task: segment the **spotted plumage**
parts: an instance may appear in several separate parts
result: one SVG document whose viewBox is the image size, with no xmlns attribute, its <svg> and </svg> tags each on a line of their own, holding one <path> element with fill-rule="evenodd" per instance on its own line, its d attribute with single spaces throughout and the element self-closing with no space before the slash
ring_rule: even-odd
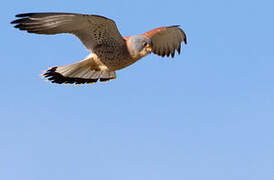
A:
<svg viewBox="0 0 274 180">
<path fill-rule="evenodd" d="M 105 17 L 97 15 L 92 15 L 69 13 L 27 13 L 15 15 L 18 19 L 11 22 L 15 28 L 26 31 L 30 33 L 42 34 L 53 35 L 51 34 L 69 33 L 78 37 L 87 49 L 91 51 L 90 55 L 82 61 L 69 65 L 52 67 L 42 75 L 53 83 L 63 84 L 61 83 L 75 84 L 94 83 L 98 81 L 104 82 L 116 78 L 116 71 L 126 67 L 134 63 L 138 60 L 152 52 L 163 57 L 165 56 L 173 58 L 176 50 L 180 55 L 181 44 L 182 42 L 187 43 L 184 31 L 178 26 L 169 26 L 157 28 L 137 36 L 132 36 L 122 37 L 114 21 Z"/>
</svg>

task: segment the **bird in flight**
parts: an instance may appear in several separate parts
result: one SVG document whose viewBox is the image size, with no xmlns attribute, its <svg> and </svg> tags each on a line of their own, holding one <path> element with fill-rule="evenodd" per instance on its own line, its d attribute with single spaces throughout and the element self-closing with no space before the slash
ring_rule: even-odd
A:
<svg viewBox="0 0 274 180">
<path fill-rule="evenodd" d="M 122 37 L 114 21 L 103 16 L 95 15 L 68 13 L 26 13 L 16 15 L 17 19 L 10 23 L 15 25 L 14 27 L 31 33 L 51 35 L 63 33 L 69 33 L 78 37 L 85 46 L 91 52 L 85 59 L 73 64 L 53 67 L 49 68 L 42 76 L 54 83 L 77 84 L 94 83 L 98 81 L 103 82 L 108 81 L 112 79 L 116 79 L 116 71 L 124 68 L 134 63 L 138 60 L 151 53 L 151 52 L 163 57 L 170 56 L 173 58 L 175 54 L 175 49 L 180 55 L 181 43 L 188 43 L 184 32 L 178 25 L 161 27 L 152 30 L 139 35 Z"/>
</svg>

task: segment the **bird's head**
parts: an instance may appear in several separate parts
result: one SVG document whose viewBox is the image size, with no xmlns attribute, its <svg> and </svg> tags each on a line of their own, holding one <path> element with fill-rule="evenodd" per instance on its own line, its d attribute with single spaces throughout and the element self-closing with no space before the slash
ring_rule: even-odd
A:
<svg viewBox="0 0 274 180">
<path fill-rule="evenodd" d="M 151 53 L 152 49 L 152 41 L 148 38 L 142 35 L 138 35 L 140 36 L 131 36 L 127 39 L 127 43 L 128 49 L 130 53 L 131 56 L 135 59 L 139 59 L 145 56 L 150 53 Z"/>
</svg>

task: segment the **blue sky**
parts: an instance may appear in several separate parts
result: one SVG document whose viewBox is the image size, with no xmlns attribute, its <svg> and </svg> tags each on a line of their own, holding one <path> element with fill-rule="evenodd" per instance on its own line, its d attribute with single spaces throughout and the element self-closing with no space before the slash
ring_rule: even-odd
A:
<svg viewBox="0 0 274 180">
<path fill-rule="evenodd" d="M 1 32 L 1 74 L 0 129 L 0 179 L 11 180 L 58 180 L 62 179 L 71 180 L 89 179 L 104 180 L 114 179 L 125 180 L 178 179 L 243 180 L 274 179 L 274 85 L 273 81 L 274 73 L 273 32 L 274 0 L 253 1 L 195 0 L 191 1 L 171 0 L 167 2 L 153 1 L 96 1 L 80 0 L 71 2 L 66 0 L 50 1 L 18 1 L 10 0 L 2 3 L 0 13 L 2 21 Z M 30 34 L 16 30 L 9 23 L 17 13 L 41 11 L 72 12 L 98 14 L 115 20 L 120 31 L 124 36 L 138 34 L 160 26 L 180 24 L 188 36 L 188 45 L 182 48 L 182 54 L 172 59 L 151 55 L 144 58 L 130 67 L 117 72 L 117 80 L 102 84 L 75 86 L 51 84 L 42 80 L 38 75 L 44 70 L 51 66 L 68 64 L 83 59 L 88 53 L 77 38 L 69 35 L 46 36 Z"/>
</svg>

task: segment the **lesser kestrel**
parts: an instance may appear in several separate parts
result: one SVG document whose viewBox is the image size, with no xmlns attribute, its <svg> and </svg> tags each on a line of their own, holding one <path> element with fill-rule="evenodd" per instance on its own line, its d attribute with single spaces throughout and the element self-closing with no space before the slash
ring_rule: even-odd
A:
<svg viewBox="0 0 274 180">
<path fill-rule="evenodd" d="M 172 26 L 167 26 L 154 29 L 140 35 L 123 37 L 119 32 L 117 27 L 114 21 L 105 17 L 97 15 L 78 14 L 72 13 L 26 13 L 15 15 L 19 18 L 10 23 L 15 24 L 15 28 L 26 31 L 30 33 L 45 34 L 49 35 L 63 33 L 69 33 L 77 36 L 91 53 L 83 60 L 73 64 L 49 68 L 43 75 L 46 78 L 52 82 L 60 84 L 65 83 L 73 84 L 94 83 L 99 80 L 102 82 L 117 78 L 116 77 L 116 71 L 126 67 L 134 63 L 138 60 L 152 52 L 163 57 L 165 56 L 174 58 L 175 50 L 180 54 L 181 42 L 187 43 L 186 36 L 183 30 L 178 25 Z"/>
</svg>

